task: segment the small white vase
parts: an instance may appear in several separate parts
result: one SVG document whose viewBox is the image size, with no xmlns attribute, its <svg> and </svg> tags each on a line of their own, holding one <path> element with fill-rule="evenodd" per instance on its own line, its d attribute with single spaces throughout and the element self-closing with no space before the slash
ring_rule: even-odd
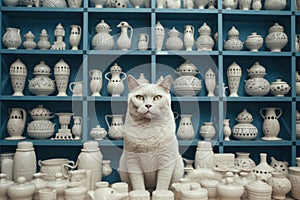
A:
<svg viewBox="0 0 300 200">
<path fill-rule="evenodd" d="M 71 32 L 69 38 L 69 42 L 72 47 L 71 51 L 72 50 L 78 50 L 78 47 L 80 43 L 81 37 L 81 27 L 78 25 L 71 25 Z"/>
<path fill-rule="evenodd" d="M 15 50 L 16 49 L 20 47 L 22 43 L 22 40 L 20 34 L 20 29 L 16 28 L 9 27 L 5 29 L 7 30 L 3 36 L 2 41 L 5 46 L 9 49 Z"/>
<path fill-rule="evenodd" d="M 70 73 L 70 68 L 68 64 L 62 59 L 60 59 L 60 61 L 56 63 L 54 69 L 54 73 L 56 84 L 58 91 L 57 97 L 58 96 L 67 96 L 66 90 L 67 91 L 68 84 Z"/>
<path fill-rule="evenodd" d="M 229 122 L 230 119 L 224 119 L 223 126 L 224 140 L 225 141 L 230 141 L 230 138 L 229 138 L 232 132 L 230 127 Z"/>
<path fill-rule="evenodd" d="M 210 68 L 206 71 L 205 76 L 205 81 L 206 89 L 208 92 L 207 96 L 210 97 L 216 96 L 214 94 L 214 92 L 216 85 L 216 79 L 215 74 L 211 68 Z"/>
<path fill-rule="evenodd" d="M 239 0 L 239 8 L 242 10 L 250 10 L 252 0 Z"/>
<path fill-rule="evenodd" d="M 31 31 L 30 31 L 24 35 L 25 39 L 26 39 L 23 43 L 24 48 L 28 50 L 32 50 L 32 49 L 36 48 L 36 42 L 34 40 L 35 37 Z"/>
<path fill-rule="evenodd" d="M 180 139 L 186 140 L 190 140 L 193 139 L 194 135 L 194 130 L 191 119 L 192 117 L 192 115 L 186 115 L 182 114 L 177 133 L 177 137 Z"/>
<path fill-rule="evenodd" d="M 145 33 L 140 33 L 139 36 L 138 44 L 138 48 L 139 50 L 143 50 L 143 51 L 148 49 L 149 37 L 149 35 Z"/>
<path fill-rule="evenodd" d="M 126 51 L 131 48 L 131 44 L 133 33 L 133 29 L 126 21 L 122 21 L 116 26 L 121 29 L 121 32 L 119 38 L 117 40 L 117 46 L 119 50 Z M 130 32 L 130 34 L 128 33 Z M 129 37 L 128 35 L 129 34 Z"/>
<path fill-rule="evenodd" d="M 25 64 L 19 59 L 18 59 L 13 63 L 11 64 L 10 69 L 9 75 L 10 75 L 11 82 L 14 92 L 12 95 L 13 96 L 24 96 L 23 92 L 27 75 L 27 68 Z"/>
<path fill-rule="evenodd" d="M 192 49 L 194 45 L 194 27 L 191 25 L 185 25 L 184 28 L 185 28 L 184 33 L 184 46 L 186 47 L 186 51 L 192 51 Z"/>
<path fill-rule="evenodd" d="M 156 49 L 157 51 L 161 51 L 162 49 L 164 40 L 165 34 L 164 28 L 159 21 L 158 21 L 155 28 L 156 34 Z"/>
</svg>

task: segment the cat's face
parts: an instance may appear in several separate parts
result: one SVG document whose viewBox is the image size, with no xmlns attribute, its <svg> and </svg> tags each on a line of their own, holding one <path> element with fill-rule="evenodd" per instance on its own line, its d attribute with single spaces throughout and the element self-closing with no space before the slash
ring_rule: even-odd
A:
<svg viewBox="0 0 300 200">
<path fill-rule="evenodd" d="M 129 76 L 128 79 L 128 85 L 130 92 L 128 96 L 128 100 L 129 110 L 132 118 L 133 116 L 136 120 L 147 119 L 159 119 L 169 114 L 170 110 L 170 103 L 171 103 L 169 90 L 171 83 L 171 78 L 169 77 L 165 78 L 160 84 L 139 84 L 134 77 Z"/>
</svg>

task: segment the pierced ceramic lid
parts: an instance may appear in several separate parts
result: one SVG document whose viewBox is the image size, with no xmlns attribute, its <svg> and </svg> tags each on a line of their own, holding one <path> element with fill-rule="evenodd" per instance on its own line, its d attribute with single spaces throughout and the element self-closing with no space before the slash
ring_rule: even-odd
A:
<svg viewBox="0 0 300 200">
<path fill-rule="evenodd" d="M 272 192 L 272 186 L 268 185 L 268 184 L 261 180 L 260 176 L 257 176 L 257 181 L 253 181 L 247 184 L 246 187 L 248 191 L 250 191 L 258 193 L 264 193 L 264 194 Z"/>
<path fill-rule="evenodd" d="M 39 106 L 35 108 L 30 111 L 29 111 L 33 120 L 47 120 L 53 117 L 52 112 L 50 112 L 46 107 L 45 109 L 43 105 L 37 105 Z"/>
<path fill-rule="evenodd" d="M 199 73 L 197 67 L 189 61 L 186 61 L 180 65 L 177 69 L 177 72 L 182 75 L 195 75 Z"/>
<path fill-rule="evenodd" d="M 46 30 L 47 29 L 42 29 L 41 34 L 40 32 L 40 36 L 45 36 L 43 37 L 48 36 L 48 34 Z"/>
<path fill-rule="evenodd" d="M 202 35 L 210 35 L 211 33 L 211 28 L 204 22 L 202 26 L 198 29 L 199 34 Z"/>
<path fill-rule="evenodd" d="M 34 39 L 35 38 L 34 34 L 30 31 L 24 35 L 25 39 Z"/>
<path fill-rule="evenodd" d="M 252 32 L 251 35 L 247 36 L 247 38 L 252 38 L 261 37 L 261 35 L 259 35 L 255 32 Z"/>
<path fill-rule="evenodd" d="M 123 69 L 119 66 L 118 65 L 116 62 L 110 69 L 110 72 L 121 72 L 122 70 Z"/>
<path fill-rule="evenodd" d="M 269 33 L 278 32 L 284 32 L 284 27 L 280 25 L 277 23 L 276 23 L 271 27 L 269 29 Z"/>
<path fill-rule="evenodd" d="M 251 76 L 259 74 L 260 75 L 266 75 L 266 70 L 262 65 L 261 66 L 259 62 L 255 62 L 254 65 L 247 70 L 248 72 L 248 74 L 251 78 Z"/>
<path fill-rule="evenodd" d="M 239 36 L 239 31 L 234 27 L 236 26 L 231 26 L 233 27 L 229 30 L 228 35 L 229 36 Z"/>
<path fill-rule="evenodd" d="M 51 73 L 51 69 L 47 64 L 46 65 L 44 61 L 40 61 L 40 63 L 34 67 L 34 71 L 33 74 L 36 75 L 40 75 L 44 74 L 45 75 L 50 75 Z"/>
<path fill-rule="evenodd" d="M 169 36 L 179 36 L 180 33 L 179 32 L 175 27 L 171 27 L 173 28 L 168 32 Z"/>
<path fill-rule="evenodd" d="M 241 113 L 240 112 L 236 118 L 237 121 L 240 122 L 249 122 L 253 121 L 253 116 L 246 110 L 248 109 L 243 109 L 243 111 Z"/>
<path fill-rule="evenodd" d="M 271 85 L 282 85 L 282 84 L 286 85 L 288 83 L 284 81 L 283 81 L 280 79 L 276 79 L 276 81 L 272 82 Z"/>
<path fill-rule="evenodd" d="M 110 32 L 111 31 L 110 27 L 107 23 L 106 24 L 102 18 L 101 23 L 97 24 L 96 28 L 95 28 L 97 32 L 106 31 L 106 32 Z"/>
</svg>

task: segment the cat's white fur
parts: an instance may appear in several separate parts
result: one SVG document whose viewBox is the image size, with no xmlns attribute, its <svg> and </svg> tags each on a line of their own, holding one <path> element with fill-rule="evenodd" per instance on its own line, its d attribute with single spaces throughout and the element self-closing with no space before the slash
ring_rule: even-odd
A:
<svg viewBox="0 0 300 200">
<path fill-rule="evenodd" d="M 172 80 L 169 75 L 159 84 L 139 84 L 133 76 L 128 76 L 128 83 L 129 92 L 128 97 L 128 107 L 124 127 L 124 146 L 123 153 L 120 159 L 120 166 L 118 170 L 122 181 L 127 182 L 132 189 L 137 190 L 142 190 L 146 189 L 153 190 L 167 190 L 172 183 L 177 182 L 183 177 L 184 171 L 183 162 L 179 152 L 178 143 L 175 134 L 175 125 L 173 113 L 171 109 L 171 105 L 170 88 Z"/>
</svg>

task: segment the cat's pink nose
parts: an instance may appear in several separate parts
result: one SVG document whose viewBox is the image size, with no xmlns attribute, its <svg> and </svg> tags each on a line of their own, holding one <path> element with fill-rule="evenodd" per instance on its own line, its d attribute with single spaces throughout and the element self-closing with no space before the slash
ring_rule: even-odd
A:
<svg viewBox="0 0 300 200">
<path fill-rule="evenodd" d="M 146 104 L 145 107 L 147 107 L 149 109 L 153 106 L 149 104 Z"/>
</svg>

